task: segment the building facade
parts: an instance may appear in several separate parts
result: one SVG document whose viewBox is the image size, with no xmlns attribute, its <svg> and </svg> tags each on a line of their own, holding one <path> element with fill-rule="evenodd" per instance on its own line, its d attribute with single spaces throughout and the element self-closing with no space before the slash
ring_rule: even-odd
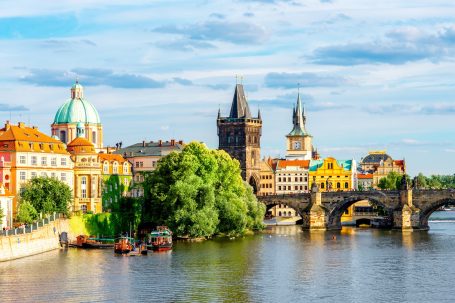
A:
<svg viewBox="0 0 455 303">
<path fill-rule="evenodd" d="M 276 160 L 275 162 L 270 158 L 266 159 L 263 159 L 260 163 L 260 188 L 258 192 L 257 191 L 257 195 L 271 195 L 275 194 L 275 174 L 274 169 L 276 165 Z"/>
<path fill-rule="evenodd" d="M 28 181 L 35 177 L 50 177 L 58 179 L 65 183 L 73 190 L 73 164 L 67 151 L 64 144 L 60 141 L 50 137 L 39 131 L 37 127 L 29 127 L 20 121 L 17 125 L 12 125 L 7 121 L 4 128 L 0 129 L 0 181 L 8 192 L 14 196 L 13 203 L 13 214 L 15 217 L 17 210 L 17 203 L 21 190 Z"/>
<path fill-rule="evenodd" d="M 237 84 L 235 90 L 229 117 L 222 117 L 220 111 L 218 112 L 217 123 L 219 142 L 219 149 L 225 151 L 233 158 L 237 159 L 240 163 L 243 179 L 247 181 L 253 188 L 254 192 L 257 193 L 261 187 L 260 182 L 260 141 L 262 133 L 262 119 L 259 111 L 256 118 L 252 117 L 242 84 Z"/>
<path fill-rule="evenodd" d="M 68 144 L 77 138 L 77 126 L 82 123 L 84 130 L 84 137 L 94 145 L 96 150 L 99 151 L 103 148 L 103 128 L 96 108 L 89 102 L 85 99 L 83 86 L 77 82 L 72 86 L 70 99 L 65 102 L 57 111 L 51 127 L 52 136 L 58 137 L 63 143 Z"/>
<path fill-rule="evenodd" d="M 4 216 L 0 218 L 0 229 L 12 228 L 13 226 L 13 201 L 14 195 L 12 195 L 0 182 L 0 206 L 1 212 Z"/>
<path fill-rule="evenodd" d="M 379 180 L 387 176 L 390 172 L 394 172 L 402 175 L 406 174 L 406 169 L 405 160 L 395 160 L 386 153 L 386 151 L 371 151 L 367 156 L 361 159 L 360 166 L 361 171 L 366 174 L 372 174 L 373 187 L 378 189 Z"/>
<path fill-rule="evenodd" d="M 104 210 L 111 209 L 112 203 L 118 202 L 121 197 L 128 196 L 130 185 L 132 181 L 132 165 L 122 155 L 116 154 L 109 154 L 99 153 L 98 155 L 102 168 L 101 174 L 102 186 L 101 185 L 102 193 L 102 204 Z"/>
<path fill-rule="evenodd" d="M 159 160 L 163 157 L 173 152 L 179 152 L 185 147 L 183 141 L 172 140 L 168 141 L 161 140 L 154 142 L 155 141 L 148 142 L 144 141 L 115 151 L 114 154 L 122 155 L 122 157 L 128 160 L 131 164 L 133 184 L 130 187 L 131 196 L 136 197 L 143 196 L 143 189 L 141 184 L 144 180 L 144 176 L 143 173 L 152 171 L 156 169 Z"/>
<path fill-rule="evenodd" d="M 316 182 L 321 192 L 332 191 L 349 191 L 354 189 L 353 185 L 356 174 L 356 164 L 355 160 L 337 160 L 331 157 L 329 157 L 322 160 L 313 160 L 310 162 L 309 179 L 309 189 L 314 182 Z"/>
<path fill-rule="evenodd" d="M 288 194 L 301 193 L 308 192 L 309 186 L 309 170 L 310 160 L 278 160 L 275 173 L 276 182 L 276 194 Z"/>
<path fill-rule="evenodd" d="M 102 169 L 100 160 L 93 144 L 84 137 L 84 125 L 79 125 L 77 132 L 79 136 L 68 144 L 67 149 L 74 164 L 74 202 L 71 210 L 76 211 L 98 213 L 102 212 L 102 200 L 101 189 L 103 182 L 101 174 Z"/>
</svg>

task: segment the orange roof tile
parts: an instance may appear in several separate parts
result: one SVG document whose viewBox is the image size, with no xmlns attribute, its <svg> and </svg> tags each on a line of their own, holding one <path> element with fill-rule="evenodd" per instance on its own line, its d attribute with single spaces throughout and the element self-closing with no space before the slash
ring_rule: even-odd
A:
<svg viewBox="0 0 455 303">
<path fill-rule="evenodd" d="M 306 168 L 308 169 L 310 164 L 310 160 L 279 160 L 278 163 L 278 168 L 285 168 L 289 166 L 297 166 L 302 168 Z"/>
<path fill-rule="evenodd" d="M 22 122 L 18 125 L 14 125 L 7 123 L 4 128 L 0 129 L 0 150 L 6 151 L 27 152 L 43 152 L 67 154 L 64 144 L 60 141 L 49 136 L 39 131 L 37 128 L 25 126 Z"/>
<path fill-rule="evenodd" d="M 103 161 L 116 161 L 120 163 L 125 163 L 123 162 L 127 161 L 122 155 L 118 154 L 110 154 L 100 153 L 99 156 L 100 160 Z"/>
<path fill-rule="evenodd" d="M 371 179 L 373 178 L 373 174 L 357 174 L 357 178 L 360 179 Z"/>
<path fill-rule="evenodd" d="M 91 142 L 86 139 L 82 137 L 77 137 L 77 138 L 70 142 L 67 147 L 68 152 L 69 152 L 73 154 L 91 154 L 96 153 L 94 146 Z"/>
</svg>

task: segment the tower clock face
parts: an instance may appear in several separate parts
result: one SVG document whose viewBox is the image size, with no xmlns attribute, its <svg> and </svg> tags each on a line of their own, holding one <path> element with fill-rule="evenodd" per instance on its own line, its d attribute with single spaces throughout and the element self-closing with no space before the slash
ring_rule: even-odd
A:
<svg viewBox="0 0 455 303">
<path fill-rule="evenodd" d="M 295 141 L 294 143 L 293 141 L 293 146 L 295 150 L 301 149 L 301 142 L 297 141 Z"/>
</svg>

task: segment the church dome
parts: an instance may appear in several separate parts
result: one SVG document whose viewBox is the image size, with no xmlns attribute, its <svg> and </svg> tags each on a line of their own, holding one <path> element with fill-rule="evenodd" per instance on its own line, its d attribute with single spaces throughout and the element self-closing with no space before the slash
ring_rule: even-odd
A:
<svg viewBox="0 0 455 303">
<path fill-rule="evenodd" d="M 54 119 L 54 124 L 80 123 L 101 124 L 100 119 L 98 113 L 96 109 L 91 103 L 84 99 L 83 92 L 83 86 L 77 82 L 72 86 L 71 91 L 71 98 L 60 107 L 57 112 Z"/>
</svg>

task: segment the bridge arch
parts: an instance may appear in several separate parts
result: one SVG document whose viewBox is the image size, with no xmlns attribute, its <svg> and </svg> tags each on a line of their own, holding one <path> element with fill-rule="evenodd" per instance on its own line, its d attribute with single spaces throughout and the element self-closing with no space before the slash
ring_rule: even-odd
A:
<svg viewBox="0 0 455 303">
<path fill-rule="evenodd" d="M 429 203 L 429 205 L 424 209 L 422 211 L 420 215 L 420 226 L 423 228 L 428 228 L 428 221 L 431 214 L 443 206 L 451 205 L 455 205 L 455 198 L 445 198 L 443 199 L 436 200 L 434 201 Z"/>
<path fill-rule="evenodd" d="M 331 229 L 341 229 L 341 218 L 344 213 L 349 207 L 358 202 L 366 200 L 373 204 L 373 205 L 382 207 L 388 214 L 388 216 L 393 216 L 393 210 L 387 206 L 387 202 L 385 197 L 377 197 L 358 195 L 354 195 L 347 197 L 342 201 L 338 202 L 332 210 L 328 214 L 328 227 Z"/>
</svg>

